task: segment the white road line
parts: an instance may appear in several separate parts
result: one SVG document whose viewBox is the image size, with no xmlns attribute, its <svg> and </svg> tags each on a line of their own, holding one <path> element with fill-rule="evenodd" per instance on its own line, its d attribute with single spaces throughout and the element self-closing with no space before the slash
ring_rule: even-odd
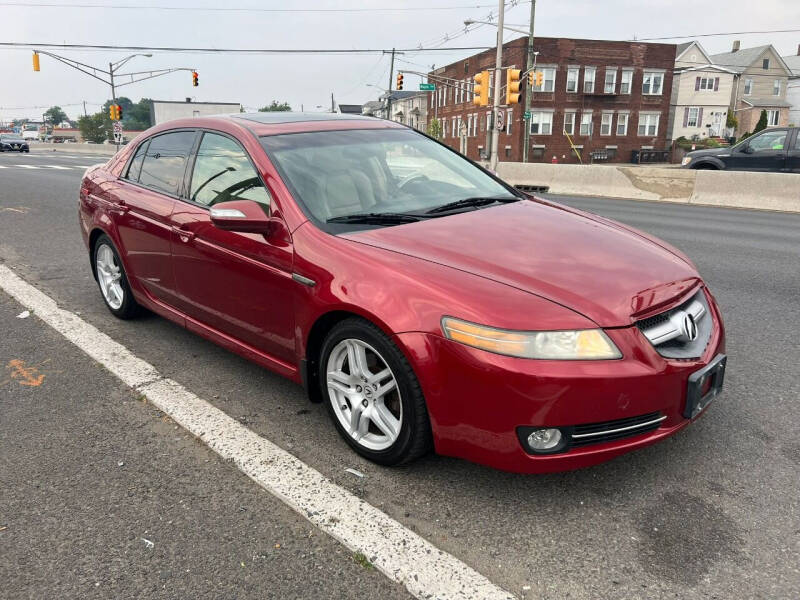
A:
<svg viewBox="0 0 800 600">
<path fill-rule="evenodd" d="M 53 165 L 40 165 L 40 167 L 61 170 L 69 170 L 70 168 L 69 166 Z"/>
<path fill-rule="evenodd" d="M 438 548 L 381 511 L 327 479 L 323 475 L 172 380 L 164 377 L 151 365 L 132 354 L 129 350 L 76 315 L 58 307 L 55 301 L 0 263 L 0 288 L 136 391 L 145 395 L 147 399 L 225 459 L 233 462 L 245 474 L 319 528 L 335 538 L 352 551 L 362 553 L 387 577 L 402 584 L 417 598 L 444 600 L 508 600 L 514 597 L 456 558 Z"/>
<path fill-rule="evenodd" d="M 21 168 L 32 169 L 39 169 L 40 167 L 41 166 L 29 165 L 25 165 L 18 164 L 14 165 L 11 166 L 13 166 Z"/>
</svg>

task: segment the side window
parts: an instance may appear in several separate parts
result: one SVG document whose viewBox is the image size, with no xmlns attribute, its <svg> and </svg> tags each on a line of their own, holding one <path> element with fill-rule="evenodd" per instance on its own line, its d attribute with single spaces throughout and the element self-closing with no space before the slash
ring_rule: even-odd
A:
<svg viewBox="0 0 800 600">
<path fill-rule="evenodd" d="M 775 131 L 765 133 L 753 139 L 753 141 L 749 144 L 752 149 L 757 152 L 776 150 L 783 150 L 785 146 L 787 131 Z"/>
<path fill-rule="evenodd" d="M 195 139 L 195 131 L 180 131 L 165 134 L 154 137 L 146 150 L 139 178 L 139 183 L 164 193 L 177 196 L 181 191 L 182 184 L 185 173 L 185 167 Z"/>
<path fill-rule="evenodd" d="M 139 180 L 139 177 L 146 150 L 150 140 L 147 140 L 138 147 L 134 156 L 130 164 L 125 178 L 135 182 Z"/>
<path fill-rule="evenodd" d="M 212 133 L 205 133 L 198 150 L 192 176 L 190 191 L 190 201 L 209 206 L 231 200 L 251 200 L 269 206 L 270 198 L 244 150 L 236 142 L 225 136 Z"/>
<path fill-rule="evenodd" d="M 800 130 L 797 130 L 796 137 L 795 135 L 795 140 L 794 149 L 800 151 Z"/>
</svg>

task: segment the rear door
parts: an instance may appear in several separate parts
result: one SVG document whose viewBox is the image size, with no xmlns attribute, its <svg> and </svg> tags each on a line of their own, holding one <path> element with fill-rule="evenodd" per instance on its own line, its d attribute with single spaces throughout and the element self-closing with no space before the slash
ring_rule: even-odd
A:
<svg viewBox="0 0 800 600">
<path fill-rule="evenodd" d="M 292 279 L 293 248 L 289 239 L 272 241 L 259 234 L 238 233 L 218 229 L 210 222 L 209 207 L 227 200 L 252 200 L 260 204 L 267 215 L 282 218 L 248 154 L 234 138 L 220 133 L 206 131 L 199 143 L 185 197 L 178 203 L 172 216 L 173 236 L 172 250 L 174 270 L 181 309 L 189 317 L 292 367 L 296 361 L 294 339 L 294 283 Z"/>
<path fill-rule="evenodd" d="M 800 173 L 800 129 L 795 129 L 793 132 L 794 139 L 790 144 L 786 160 L 786 171 L 794 173 Z"/>
<path fill-rule="evenodd" d="M 196 130 L 181 130 L 161 134 L 146 140 L 139 146 L 113 192 L 113 211 L 117 214 L 116 223 L 129 276 L 134 278 L 152 297 L 171 305 L 175 304 L 175 285 L 171 261 L 171 217 L 177 197 L 182 193 L 188 159 L 197 134 Z"/>
</svg>

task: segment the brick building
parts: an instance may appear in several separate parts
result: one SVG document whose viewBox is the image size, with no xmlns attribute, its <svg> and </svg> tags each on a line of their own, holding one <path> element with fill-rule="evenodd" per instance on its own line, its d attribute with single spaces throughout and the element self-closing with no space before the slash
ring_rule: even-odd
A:
<svg viewBox="0 0 800 600">
<path fill-rule="evenodd" d="M 645 149 L 662 150 L 667 148 L 667 129 L 676 45 L 668 44 L 553 38 L 535 38 L 534 50 L 539 52 L 536 69 L 544 74 L 543 84 L 532 91 L 531 104 L 529 162 L 550 162 L 555 155 L 559 162 L 578 162 L 564 131 L 568 133 L 587 164 L 593 151 L 603 151 L 608 162 L 628 162 L 633 150 Z M 442 125 L 442 141 L 473 159 L 488 155 L 489 135 L 486 127 L 492 107 L 477 107 L 472 102 L 473 75 L 487 69 L 494 71 L 495 50 L 491 49 L 435 70 L 428 75 L 438 88 L 430 94 L 428 119 L 438 118 Z M 499 160 L 504 161 L 522 161 L 524 139 L 524 94 L 518 104 L 504 108 L 504 128 L 499 137 Z M 528 38 L 520 38 L 504 44 L 503 66 L 525 70 Z M 524 93 L 531 93 L 525 79 Z M 500 86 L 506 85 L 504 73 Z M 502 89 L 501 103 L 506 97 Z"/>
</svg>

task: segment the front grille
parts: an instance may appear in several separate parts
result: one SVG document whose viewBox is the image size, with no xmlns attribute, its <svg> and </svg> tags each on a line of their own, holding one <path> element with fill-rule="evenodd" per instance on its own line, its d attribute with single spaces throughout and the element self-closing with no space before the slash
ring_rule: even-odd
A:
<svg viewBox="0 0 800 600">
<path fill-rule="evenodd" d="M 626 438 L 656 430 L 666 417 L 659 412 L 653 412 L 644 415 L 617 420 L 574 426 L 570 437 L 570 447 L 578 447 Z"/>
<path fill-rule="evenodd" d="M 705 350 L 711 337 L 713 320 L 709 306 L 704 292 L 701 288 L 697 293 L 679 306 L 657 315 L 636 322 L 636 326 L 651 343 L 659 354 L 665 358 L 680 359 L 689 359 L 701 357 Z M 687 317 L 693 318 L 697 336 L 693 339 L 687 333 L 685 322 Z"/>
</svg>

